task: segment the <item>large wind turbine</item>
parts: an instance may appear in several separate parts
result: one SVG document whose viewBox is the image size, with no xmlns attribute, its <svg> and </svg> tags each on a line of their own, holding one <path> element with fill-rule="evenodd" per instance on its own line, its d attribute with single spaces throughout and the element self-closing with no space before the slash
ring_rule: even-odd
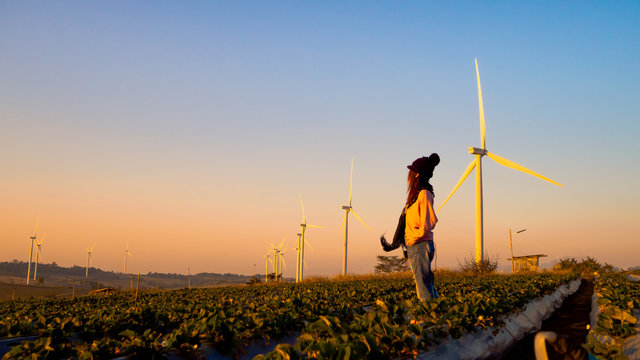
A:
<svg viewBox="0 0 640 360">
<path fill-rule="evenodd" d="M 131 254 L 129 251 L 129 244 L 127 240 L 127 246 L 125 250 L 124 251 L 124 265 L 123 274 L 126 274 L 127 258 L 127 257 L 132 255 Z"/>
<path fill-rule="evenodd" d="M 524 172 L 562 187 L 562 185 L 552 180 L 522 166 L 502 157 L 487 151 L 485 144 L 485 122 L 481 88 L 477 60 L 475 58 L 475 63 L 477 79 L 480 125 L 481 148 L 469 147 L 469 153 L 475 155 L 475 159 L 470 163 L 457 183 L 449 195 L 444 201 L 438 210 L 439 211 L 460 186 L 473 170 L 476 169 L 476 261 L 479 262 L 483 260 L 484 247 L 483 246 L 483 208 L 482 185 L 482 157 L 486 155 L 499 164 L 520 171 Z"/>
<path fill-rule="evenodd" d="M 301 233 L 297 233 L 297 247 L 295 248 L 296 252 L 296 283 L 300 282 L 300 270 L 301 250 Z"/>
<path fill-rule="evenodd" d="M 91 249 L 86 249 L 87 253 L 87 261 L 85 277 L 88 278 L 88 269 L 89 267 L 91 254 L 93 250 L 95 247 L 95 242 Z"/>
<path fill-rule="evenodd" d="M 349 212 L 353 212 L 353 214 L 367 229 L 371 230 L 359 216 L 355 211 L 351 205 L 352 186 L 353 174 L 353 159 L 352 157 L 351 166 L 350 184 L 349 191 L 349 198 L 348 205 L 342 206 L 342 209 L 345 210 L 345 213 L 341 227 L 344 226 L 344 243 L 343 262 L 342 275 L 346 275 L 347 271 L 347 259 L 348 237 L 348 218 Z"/>
<path fill-rule="evenodd" d="M 41 252 L 41 246 L 46 236 L 46 232 L 41 238 L 39 242 L 36 239 L 35 245 L 36 243 L 36 258 L 34 270 L 34 275 L 33 280 L 35 281 L 37 277 L 37 269 Z"/>
<path fill-rule="evenodd" d="M 39 225 L 40 216 L 38 216 L 33 236 L 30 237 L 31 242 L 30 243 L 29 259 L 28 264 L 28 268 L 27 279 L 26 283 L 28 286 L 29 282 L 31 265 L 33 249 L 34 243 L 36 239 L 38 227 Z"/>
<path fill-rule="evenodd" d="M 305 242 L 308 246 L 309 244 L 305 239 L 305 233 L 307 227 L 312 228 L 323 228 L 323 226 L 313 225 L 308 224 L 307 225 L 302 197 L 301 195 L 300 197 L 302 212 L 302 223 L 300 223 L 301 229 L 301 234 L 299 244 L 299 255 L 300 259 L 299 264 L 299 281 L 303 281 L 304 259 L 304 250 Z"/>
</svg>

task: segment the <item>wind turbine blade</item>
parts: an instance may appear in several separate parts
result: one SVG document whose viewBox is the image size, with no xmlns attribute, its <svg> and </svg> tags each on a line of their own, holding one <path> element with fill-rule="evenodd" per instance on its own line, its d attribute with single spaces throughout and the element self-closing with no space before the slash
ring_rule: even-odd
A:
<svg viewBox="0 0 640 360">
<path fill-rule="evenodd" d="M 371 232 L 372 232 L 372 231 L 366 224 L 352 208 L 351 211 L 358 220 Z"/>
<path fill-rule="evenodd" d="M 40 240 L 41 241 L 36 243 L 39 245 L 41 245 L 46 237 L 46 233 L 44 233 Z"/>
<path fill-rule="evenodd" d="M 91 249 L 91 253 L 95 247 L 96 243 L 94 243 Z"/>
<path fill-rule="evenodd" d="M 273 243 L 268 244 L 271 246 L 271 247 L 272 248 L 267 251 L 272 251 L 272 249 L 276 249 L 276 247 L 277 246 L 273 245 Z"/>
<path fill-rule="evenodd" d="M 287 238 L 283 238 L 282 242 L 280 244 L 277 248 L 277 249 L 281 249 L 283 244 L 284 244 L 284 243 L 286 239 Z"/>
<path fill-rule="evenodd" d="M 304 242 L 307 246 L 309 246 L 311 250 L 315 250 L 314 249 L 309 242 L 305 239 Z"/>
<path fill-rule="evenodd" d="M 563 187 L 564 186 L 546 177 L 533 171 L 513 162 L 498 155 L 487 152 L 486 155 L 493 160 L 497 162 L 497 163 L 506 167 L 512 168 L 539 178 L 547 181 L 559 186 Z"/>
<path fill-rule="evenodd" d="M 351 166 L 350 184 L 349 193 L 349 206 L 351 206 L 352 185 L 353 173 L 353 159 L 352 157 Z"/>
<path fill-rule="evenodd" d="M 302 197 L 302 195 L 300 195 L 300 199 L 302 211 L 302 223 L 305 224 L 306 224 L 306 220 L 304 207 Z"/>
<path fill-rule="evenodd" d="M 37 233 L 38 227 L 39 227 L 40 215 L 38 215 L 36 224 L 34 232 L 34 235 L 33 236 L 35 237 Z"/>
<path fill-rule="evenodd" d="M 484 111 L 482 97 L 482 93 L 481 89 L 479 72 L 478 68 L 477 59 L 475 59 L 475 63 L 477 78 L 478 91 L 479 105 L 480 126 L 481 140 L 481 145 L 482 149 L 486 149 L 485 144 L 485 124 Z"/>
<path fill-rule="evenodd" d="M 339 232 L 345 225 L 346 221 L 348 215 L 346 211 L 345 210 L 345 214 L 343 218 L 343 219 L 339 228 Z"/>
<path fill-rule="evenodd" d="M 446 203 L 452 196 L 461 185 L 464 181 L 474 169 L 476 165 L 476 160 L 474 159 L 469 165 L 466 169 L 463 174 L 454 188 L 448 196 L 440 206 L 436 212 L 438 212 Z"/>
<path fill-rule="evenodd" d="M 280 260 L 282 261 L 284 269 L 286 270 L 286 263 L 283 256 L 280 256 Z"/>
</svg>

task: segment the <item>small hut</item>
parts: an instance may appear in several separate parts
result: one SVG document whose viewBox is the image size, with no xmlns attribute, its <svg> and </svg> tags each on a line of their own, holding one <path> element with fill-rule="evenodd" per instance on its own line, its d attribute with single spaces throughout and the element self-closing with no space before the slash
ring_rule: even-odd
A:
<svg viewBox="0 0 640 360">
<path fill-rule="evenodd" d="M 532 271 L 538 271 L 539 267 L 539 258 L 549 256 L 545 254 L 536 254 L 538 255 L 515 256 L 506 260 L 515 262 L 515 272 Z"/>
</svg>

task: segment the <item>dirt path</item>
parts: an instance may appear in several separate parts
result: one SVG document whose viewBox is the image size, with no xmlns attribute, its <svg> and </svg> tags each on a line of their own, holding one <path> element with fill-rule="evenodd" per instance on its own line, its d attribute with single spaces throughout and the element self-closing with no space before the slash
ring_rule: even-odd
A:
<svg viewBox="0 0 640 360">
<path fill-rule="evenodd" d="M 588 332 L 587 326 L 590 322 L 589 316 L 591 309 L 591 305 L 593 290 L 593 279 L 583 279 L 580 288 L 572 295 L 565 299 L 562 306 L 549 318 L 542 323 L 541 331 L 553 331 L 561 335 L 567 336 L 574 344 L 583 344 L 586 340 Z M 504 360 L 535 360 L 533 345 L 533 339 L 536 334 L 530 334 L 519 342 L 508 352 L 501 358 Z M 549 359 L 563 359 L 548 346 Z"/>
</svg>

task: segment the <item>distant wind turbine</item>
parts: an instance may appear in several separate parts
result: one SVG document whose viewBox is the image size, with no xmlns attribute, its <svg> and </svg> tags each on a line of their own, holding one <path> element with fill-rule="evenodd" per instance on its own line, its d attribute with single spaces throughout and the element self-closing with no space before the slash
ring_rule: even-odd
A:
<svg viewBox="0 0 640 360">
<path fill-rule="evenodd" d="M 279 272 L 280 270 L 280 278 L 282 282 L 284 280 L 283 273 L 283 267 L 285 271 L 286 269 L 286 263 L 283 256 L 286 253 L 283 251 L 278 251 L 277 255 L 278 257 L 278 263 L 280 267 Z"/>
<path fill-rule="evenodd" d="M 283 239 L 283 240 L 278 247 L 274 246 L 276 245 L 270 244 L 271 248 L 271 252 L 273 252 L 274 257 L 273 264 L 275 279 L 277 281 L 279 273 L 282 275 L 282 265 L 281 261 L 284 262 L 282 255 L 284 255 L 283 249 L 286 245 L 285 244 L 283 248 L 283 243 L 284 244 L 286 239 Z M 286 269 L 286 264 L 285 267 Z"/>
<path fill-rule="evenodd" d="M 270 259 L 270 252 L 268 252 L 265 256 L 264 254 L 265 262 L 265 283 L 269 282 L 268 281 L 268 265 L 271 260 Z"/>
<path fill-rule="evenodd" d="M 93 250 L 95 247 L 95 242 L 91 249 L 86 249 L 87 253 L 87 261 L 85 277 L 87 278 L 88 276 L 88 269 L 90 264 L 90 260 L 91 254 Z"/>
<path fill-rule="evenodd" d="M 41 254 L 41 246 L 46 236 L 46 232 L 41 238 L 39 242 L 37 241 L 35 242 L 36 246 L 36 258 L 34 271 L 34 275 L 33 280 L 35 281 L 37 277 L 37 269 L 39 261 Z"/>
<path fill-rule="evenodd" d="M 476 262 L 481 262 L 484 256 L 483 229 L 483 207 L 482 184 L 482 156 L 487 156 L 501 165 L 518 170 L 547 181 L 562 187 L 562 185 L 552 180 L 522 166 L 495 154 L 488 152 L 485 146 L 485 122 L 480 79 L 478 68 L 477 59 L 475 59 L 478 92 L 480 125 L 481 148 L 469 147 L 469 153 L 475 155 L 475 159 L 470 163 L 457 183 L 449 195 L 444 201 L 437 211 L 439 211 L 455 192 L 474 169 L 476 169 Z"/>
<path fill-rule="evenodd" d="M 303 281 L 304 269 L 304 250 L 305 244 L 310 245 L 305 239 L 305 233 L 307 227 L 312 228 L 323 228 L 323 226 L 313 225 L 307 224 L 302 197 L 301 195 L 300 197 L 302 212 L 302 223 L 300 223 L 301 229 L 301 234 L 299 242 L 299 258 L 300 256 L 299 265 L 299 281 Z"/>
<path fill-rule="evenodd" d="M 30 237 L 31 242 L 30 243 L 29 259 L 28 264 L 28 268 L 27 279 L 26 283 L 28 286 L 29 283 L 32 258 L 33 249 L 35 240 L 36 240 L 37 232 L 39 224 L 40 216 L 38 216 L 33 236 Z"/>
<path fill-rule="evenodd" d="M 127 246 L 125 250 L 124 251 L 124 265 L 123 274 L 126 274 L 127 261 L 127 257 L 130 256 L 131 256 L 131 254 L 129 250 L 129 243 L 127 240 Z"/>
<path fill-rule="evenodd" d="M 355 211 L 351 205 L 352 186 L 353 174 L 353 159 L 352 157 L 351 166 L 350 184 L 349 191 L 349 198 L 348 205 L 342 207 L 343 210 L 345 210 L 345 213 L 341 227 L 344 226 L 344 243 L 343 262 L 342 275 L 346 275 L 347 271 L 347 260 L 348 238 L 348 218 L 349 212 L 353 212 L 353 214 L 367 229 L 371 230 Z"/>
</svg>

